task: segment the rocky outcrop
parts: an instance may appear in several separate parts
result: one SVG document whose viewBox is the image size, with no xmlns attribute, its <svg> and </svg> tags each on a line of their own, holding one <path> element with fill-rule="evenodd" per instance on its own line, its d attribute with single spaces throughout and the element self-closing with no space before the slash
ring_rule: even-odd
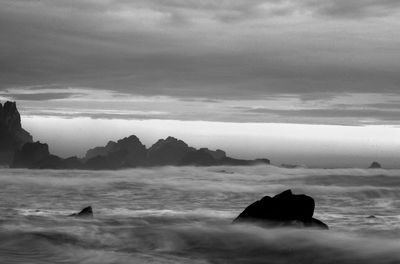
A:
<svg viewBox="0 0 400 264">
<path fill-rule="evenodd" d="M 369 169 L 378 169 L 382 168 L 381 164 L 376 161 L 374 161 L 374 163 L 373 161 L 369 167 Z"/>
<path fill-rule="evenodd" d="M 15 153 L 11 167 L 14 168 L 40 168 L 42 163 L 50 157 L 49 149 L 47 144 L 38 142 L 32 143 L 27 143 L 22 146 L 22 148 Z"/>
<path fill-rule="evenodd" d="M 207 148 L 201 148 L 198 150 L 206 153 L 207 153 L 213 157 L 214 159 L 219 160 L 220 160 L 226 157 L 226 152 L 222 150 L 218 149 L 214 151 L 210 150 Z"/>
<path fill-rule="evenodd" d="M 234 223 L 253 223 L 269 227 L 282 227 L 286 226 L 295 227 L 307 227 L 323 229 L 328 229 L 328 226 L 320 220 L 313 218 L 315 203 L 313 198 L 304 194 L 298 195 L 293 194 L 291 190 L 287 190 L 273 197 L 266 196 L 250 205 L 234 220 Z"/>
<path fill-rule="evenodd" d="M 104 147 L 97 147 L 90 149 L 86 152 L 85 158 L 86 160 L 99 156 L 106 156 L 110 153 L 114 151 L 115 146 L 117 143 L 113 141 L 109 141 Z"/>
<path fill-rule="evenodd" d="M 20 115 L 17 109 L 15 102 L 6 101 L 3 106 L 0 102 L 0 165 L 10 165 L 16 151 L 21 148 L 24 144 L 28 142 L 32 142 L 32 136 L 26 131 L 22 128 Z"/>
<path fill-rule="evenodd" d="M 85 218 L 93 218 L 93 210 L 91 206 L 90 206 L 83 208 L 80 212 L 76 213 L 74 213 L 70 215 L 68 215 L 72 217 Z"/>
<path fill-rule="evenodd" d="M 147 165 L 147 151 L 146 146 L 142 144 L 136 136 L 133 135 L 117 141 L 117 142 L 110 141 L 106 146 L 102 147 L 97 147 L 88 151 L 86 154 L 86 159 L 85 168 L 92 169 L 105 169 L 126 168 L 130 168 L 138 166 L 143 166 Z"/>
<path fill-rule="evenodd" d="M 173 137 L 167 137 L 169 138 L 159 140 L 153 145 L 149 148 L 147 157 L 148 159 L 149 165 L 155 166 L 174 165 L 179 165 L 186 154 L 190 152 L 197 150 L 191 147 L 190 147 L 183 141 L 177 139 Z"/>
<path fill-rule="evenodd" d="M 13 161 L 10 167 L 15 168 L 43 169 L 78 169 L 82 168 L 82 163 L 78 158 L 74 157 L 63 159 L 55 155 L 50 154 L 48 145 L 45 143 L 35 142 L 33 143 L 26 143 L 20 150 L 16 151 L 14 156 Z"/>
<path fill-rule="evenodd" d="M 194 165 L 195 166 L 214 166 L 219 164 L 220 160 L 221 159 L 215 159 L 208 149 L 201 149 L 193 151 L 187 153 L 182 159 L 179 165 L 186 166 Z"/>
<path fill-rule="evenodd" d="M 87 151 L 85 158 L 85 164 L 82 166 L 87 169 L 111 169 L 130 168 L 139 166 L 143 167 L 156 166 L 207 166 L 230 165 L 239 165 L 246 166 L 251 165 L 268 164 L 271 162 L 267 159 L 245 160 L 227 157 L 224 151 L 218 149 L 214 151 L 206 148 L 195 149 L 183 141 L 173 137 L 169 137 L 159 140 L 148 149 L 144 146 L 136 136 L 133 135 L 116 142 L 110 141 L 103 147 L 96 147 Z"/>
</svg>

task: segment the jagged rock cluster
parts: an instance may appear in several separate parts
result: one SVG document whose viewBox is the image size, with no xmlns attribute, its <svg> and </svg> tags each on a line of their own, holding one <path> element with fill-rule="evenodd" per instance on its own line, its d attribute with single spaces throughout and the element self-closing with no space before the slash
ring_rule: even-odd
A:
<svg viewBox="0 0 400 264">
<path fill-rule="evenodd" d="M 184 166 L 188 165 L 201 166 L 232 165 L 244 165 L 269 164 L 269 159 L 244 160 L 227 157 L 224 151 L 220 150 L 213 151 L 206 148 L 196 149 L 189 146 L 181 140 L 171 137 L 159 140 L 148 149 L 140 141 L 136 136 L 132 135 L 116 142 L 110 141 L 103 147 L 96 147 L 87 151 L 85 158 L 81 159 L 74 157 L 63 159 L 49 153 L 48 145 L 40 142 L 30 143 L 25 144 L 15 155 L 14 160 L 11 167 L 16 168 L 60 169 L 113 169 L 156 166 Z"/>
<path fill-rule="evenodd" d="M 0 165 L 7 165 L 13 168 L 48 169 L 113 169 L 156 166 L 164 166 L 168 165 L 175 166 L 193 165 L 198 166 L 229 165 L 240 165 L 269 164 L 269 159 L 248 160 L 244 160 L 227 157 L 225 152 L 221 150 L 217 150 L 213 151 L 206 148 L 195 149 L 181 140 L 171 137 L 159 140 L 148 149 L 140 141 L 137 137 L 133 135 L 122 139 L 116 142 L 112 141 L 101 147 L 96 147 L 87 151 L 86 155 L 82 160 L 76 157 L 72 157 L 64 159 L 50 153 L 48 144 L 32 141 L 32 136 L 21 127 L 21 119 L 15 102 L 6 102 L 3 107 L 0 103 Z"/>
<path fill-rule="evenodd" d="M 12 161 L 15 151 L 22 147 L 26 142 L 32 142 L 32 136 L 26 131 L 21 127 L 21 120 L 20 115 L 17 109 L 15 102 L 6 102 L 3 106 L 0 102 L 0 165 L 8 165 Z"/>
</svg>

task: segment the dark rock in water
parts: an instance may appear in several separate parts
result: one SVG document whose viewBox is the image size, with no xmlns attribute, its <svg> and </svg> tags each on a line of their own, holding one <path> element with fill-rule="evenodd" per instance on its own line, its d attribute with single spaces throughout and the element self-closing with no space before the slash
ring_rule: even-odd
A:
<svg viewBox="0 0 400 264">
<path fill-rule="evenodd" d="M 93 216 L 93 211 L 91 206 L 90 206 L 83 208 L 79 213 L 75 213 L 70 215 L 70 216 L 75 217 L 88 218 L 92 218 Z"/>
<path fill-rule="evenodd" d="M 153 145 L 149 148 L 148 153 L 148 157 L 149 165 L 157 166 L 170 165 L 179 165 L 182 161 L 183 157 L 188 153 L 197 150 L 188 146 L 184 141 L 180 140 L 173 137 L 167 137 L 169 138 L 159 140 Z"/>
<path fill-rule="evenodd" d="M 6 101 L 3 106 L 0 102 L 0 165 L 10 165 L 14 156 L 15 152 L 21 148 L 25 143 L 32 142 L 32 136 L 26 131 L 22 128 L 20 115 L 17 109 L 15 102 Z"/>
<path fill-rule="evenodd" d="M 377 217 L 373 215 L 371 215 L 366 218 L 370 219 L 376 219 Z"/>
<path fill-rule="evenodd" d="M 303 194 L 297 195 L 292 194 L 291 190 L 287 190 L 273 197 L 266 196 L 250 205 L 234 220 L 234 223 L 254 223 L 274 227 L 284 226 L 303 227 L 311 227 L 315 228 L 328 229 L 327 225 L 321 221 L 312 217 L 314 212 L 315 204 L 314 199 L 311 197 Z"/>
<path fill-rule="evenodd" d="M 373 161 L 369 167 L 371 169 L 377 169 L 382 168 L 381 164 L 376 161 L 374 161 L 374 163 Z"/>
</svg>

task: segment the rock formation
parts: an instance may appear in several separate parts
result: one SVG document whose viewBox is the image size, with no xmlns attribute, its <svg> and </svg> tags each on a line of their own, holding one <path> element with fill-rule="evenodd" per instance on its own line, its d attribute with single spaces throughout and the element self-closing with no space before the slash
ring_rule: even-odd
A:
<svg viewBox="0 0 400 264">
<path fill-rule="evenodd" d="M 220 159 L 215 159 L 208 149 L 202 149 L 188 152 L 182 159 L 179 165 L 187 166 L 191 165 L 198 166 L 211 166 L 218 165 L 220 161 Z"/>
<path fill-rule="evenodd" d="M 327 225 L 317 219 L 313 218 L 315 203 L 313 198 L 304 194 L 298 195 L 294 195 L 291 190 L 287 190 L 273 197 L 266 196 L 250 205 L 234 220 L 234 223 L 254 223 L 269 227 L 281 227 L 285 226 L 294 227 L 309 227 L 323 229 L 328 229 Z"/>
<path fill-rule="evenodd" d="M 45 143 L 35 142 L 33 143 L 28 143 L 24 144 L 20 150 L 16 151 L 13 160 L 12 164 L 9 166 L 12 168 L 18 168 L 41 169 L 78 169 L 82 168 L 82 163 L 78 158 L 74 157 L 63 159 L 55 155 L 50 154 L 48 145 Z"/>
<path fill-rule="evenodd" d="M 47 144 L 38 142 L 28 143 L 24 144 L 20 150 L 16 151 L 11 168 L 40 168 L 42 163 L 50 157 L 49 149 Z"/>
<path fill-rule="evenodd" d="M 28 142 L 32 142 L 32 136 L 26 131 L 22 128 L 20 115 L 17 109 L 15 102 L 6 101 L 3 106 L 0 102 L 0 165 L 9 165 L 12 161 L 15 151 L 21 148 L 24 144 Z"/>
<path fill-rule="evenodd" d="M 109 141 L 104 147 L 97 147 L 90 149 L 86 152 L 85 158 L 86 160 L 99 156 L 106 156 L 113 151 L 114 148 L 117 143 L 113 141 Z"/>
<path fill-rule="evenodd" d="M 373 161 L 369 167 L 369 169 L 377 169 L 382 168 L 381 164 L 376 161 L 374 161 L 374 163 Z"/>
<path fill-rule="evenodd" d="M 147 150 L 145 146 L 140 141 L 136 136 L 133 135 L 117 141 L 117 142 L 110 141 L 106 146 L 102 147 L 97 147 L 89 150 L 86 154 L 86 159 L 85 168 L 92 169 L 105 169 L 126 168 L 130 168 L 138 166 L 143 166 L 147 165 Z"/>
<path fill-rule="evenodd" d="M 83 218 L 92 218 L 93 216 L 93 210 L 91 206 L 90 206 L 83 208 L 80 212 L 76 213 L 74 213 L 68 216 Z"/>
<path fill-rule="evenodd" d="M 174 165 L 179 165 L 186 154 L 197 149 L 190 147 L 183 141 L 177 139 L 173 137 L 167 137 L 169 138 L 159 140 L 153 145 L 149 148 L 148 153 L 148 157 L 149 165 L 155 166 Z"/>
</svg>

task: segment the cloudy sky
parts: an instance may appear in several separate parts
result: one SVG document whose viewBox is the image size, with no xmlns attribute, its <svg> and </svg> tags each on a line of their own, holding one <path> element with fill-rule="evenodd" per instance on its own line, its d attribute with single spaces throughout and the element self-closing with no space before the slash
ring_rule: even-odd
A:
<svg viewBox="0 0 400 264">
<path fill-rule="evenodd" d="M 63 148 L 53 137 L 62 137 L 71 147 L 72 137 L 53 130 L 55 126 L 67 128 L 72 125 L 80 127 L 83 131 L 81 141 L 88 140 L 88 145 L 106 141 L 106 137 L 116 132 L 100 133 L 96 142 L 89 141 L 88 136 L 118 121 L 132 125 L 117 135 L 148 129 L 147 125 L 137 126 L 137 120 L 150 122 L 152 131 L 164 128 L 167 121 L 175 120 L 186 133 L 188 142 L 195 137 L 193 122 L 201 122 L 205 126 L 219 125 L 221 131 L 233 127 L 244 131 L 263 123 L 263 128 L 257 127 L 259 133 L 266 135 L 273 124 L 293 124 L 289 128 L 284 125 L 279 133 L 290 135 L 290 130 L 302 123 L 306 134 L 312 134 L 316 127 L 325 127 L 324 134 L 340 129 L 344 141 L 351 138 L 350 133 L 343 133 L 350 127 L 368 142 L 373 138 L 386 137 L 389 144 L 371 147 L 368 158 L 383 156 L 391 165 L 395 164 L 393 153 L 400 154 L 399 128 L 400 122 L 400 2 L 392 0 L 199 0 L 69 0 L 1 0 L 0 8 L 0 100 L 12 99 L 17 101 L 27 127 L 37 138 L 51 143 L 58 154 L 69 155 L 74 151 Z M 371 132 L 376 126 L 383 130 L 377 134 Z M 391 145 L 393 149 L 387 152 L 384 146 Z M 208 140 L 216 139 L 211 132 Z M 238 150 L 234 150 L 237 155 L 245 155 Z M 77 153 L 82 154 L 83 150 L 78 148 Z M 281 137 L 283 144 L 287 138 Z M 153 124 L 158 119 L 158 126 Z"/>
</svg>

